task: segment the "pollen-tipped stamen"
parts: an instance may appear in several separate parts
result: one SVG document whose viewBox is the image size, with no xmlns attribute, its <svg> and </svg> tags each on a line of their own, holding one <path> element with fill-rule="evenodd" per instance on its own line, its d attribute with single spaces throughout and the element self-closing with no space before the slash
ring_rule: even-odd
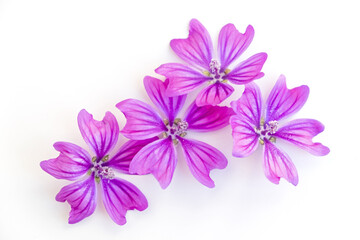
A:
<svg viewBox="0 0 360 240">
<path fill-rule="evenodd" d="M 101 160 L 103 162 L 105 162 L 109 160 L 109 155 L 104 156 Z"/>
<path fill-rule="evenodd" d="M 227 69 L 224 70 L 224 73 L 227 74 L 231 72 L 231 70 L 227 68 Z"/>
</svg>

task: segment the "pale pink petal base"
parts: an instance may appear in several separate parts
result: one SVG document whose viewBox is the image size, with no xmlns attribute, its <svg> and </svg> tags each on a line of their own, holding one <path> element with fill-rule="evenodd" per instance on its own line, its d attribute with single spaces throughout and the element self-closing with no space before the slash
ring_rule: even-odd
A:
<svg viewBox="0 0 360 240">
<path fill-rule="evenodd" d="M 232 155 L 236 157 L 246 157 L 250 155 L 256 150 L 258 146 L 259 138 L 257 134 L 256 134 L 254 130 L 254 126 L 249 123 L 250 122 L 243 120 L 245 119 L 239 116 L 240 115 L 235 115 L 230 118 L 230 124 L 232 129 L 233 143 L 233 148 Z"/>
<path fill-rule="evenodd" d="M 149 144 L 140 150 L 138 154 L 135 156 L 130 165 L 130 172 L 142 175 L 152 173 L 159 182 L 162 188 L 165 189 L 170 183 L 172 179 L 177 162 L 177 155 L 176 150 L 170 137 L 164 139 L 160 139 Z"/>
<path fill-rule="evenodd" d="M 227 98 L 234 92 L 234 88 L 230 85 L 225 83 L 221 83 L 217 81 L 217 82 L 210 85 L 201 90 L 199 94 L 196 99 L 196 103 L 198 106 L 202 106 L 209 105 L 215 106 L 219 104 Z"/>
</svg>

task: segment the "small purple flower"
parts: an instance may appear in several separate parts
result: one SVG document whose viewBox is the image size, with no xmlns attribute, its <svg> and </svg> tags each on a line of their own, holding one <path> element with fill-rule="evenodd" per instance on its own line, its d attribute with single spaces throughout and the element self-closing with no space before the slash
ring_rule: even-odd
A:
<svg viewBox="0 0 360 240">
<path fill-rule="evenodd" d="M 168 96 L 176 96 L 189 93 L 207 82 L 209 85 L 202 89 L 196 99 L 197 106 L 212 105 L 217 105 L 227 98 L 233 93 L 234 89 L 228 82 L 238 85 L 248 83 L 265 75 L 261 71 L 263 65 L 267 58 L 267 53 L 259 53 L 254 55 L 235 66 L 232 70 L 229 68 L 248 47 L 254 36 L 254 29 L 250 24 L 244 34 L 240 33 L 233 24 L 227 24 L 221 29 L 218 40 L 218 53 L 216 58 L 213 47 L 210 35 L 203 25 L 197 19 L 191 19 L 189 29 L 189 35 L 187 39 L 174 39 L 170 42 L 170 46 L 179 57 L 185 61 L 188 65 L 173 63 L 164 64 L 155 70 L 157 73 L 163 75 L 170 80 L 167 92 Z"/>
<path fill-rule="evenodd" d="M 60 202 L 66 201 L 70 204 L 71 208 L 69 219 L 70 224 L 76 223 L 89 216 L 93 213 L 96 207 L 97 192 L 96 183 L 100 183 L 102 187 L 102 196 L 104 205 L 109 215 L 117 224 L 122 225 L 126 223 L 126 211 L 135 209 L 142 211 L 146 209 L 148 205 L 146 198 L 136 186 L 124 180 L 116 178 L 113 170 L 115 169 L 128 174 L 130 162 L 135 154 L 145 145 L 149 142 L 149 140 L 139 141 L 135 140 L 131 140 L 126 143 L 111 157 L 108 155 L 110 151 L 115 145 L 118 139 L 119 133 L 119 127 L 115 117 L 112 113 L 107 112 L 103 120 L 99 121 L 94 120 L 92 115 L 83 109 L 78 115 L 78 124 L 82 135 L 85 141 L 91 149 L 94 155 L 90 155 L 86 150 L 74 144 L 65 142 L 56 142 L 53 147 L 60 152 L 59 156 L 56 158 L 40 162 L 41 168 L 48 173 L 58 179 L 75 180 L 79 180 L 62 188 L 56 196 L 56 200 Z"/>
<path fill-rule="evenodd" d="M 280 121 L 299 111 L 305 103 L 309 94 L 309 88 L 305 85 L 289 90 L 286 86 L 285 76 L 281 76 L 272 90 L 267 100 L 265 108 L 263 110 L 260 88 L 254 83 L 250 83 L 245 86 L 245 90 L 242 96 L 237 101 L 233 101 L 231 105 L 236 114 L 230 118 L 230 123 L 233 130 L 233 139 L 234 143 L 233 150 L 233 156 L 240 157 L 246 157 L 253 153 L 256 149 L 259 143 L 264 146 L 264 160 L 263 165 L 266 177 L 273 183 L 278 184 L 280 179 L 283 178 L 296 186 L 298 183 L 298 174 L 294 165 L 287 154 L 281 150 L 274 144 L 278 138 L 289 142 L 305 150 L 314 155 L 321 156 L 328 154 L 330 149 L 320 143 L 313 143 L 312 138 L 319 134 L 324 130 L 324 126 L 318 121 L 313 119 L 298 119 L 285 123 Z"/>
<path fill-rule="evenodd" d="M 144 83 L 147 93 L 154 104 L 160 111 L 160 115 L 149 105 L 141 101 L 133 99 L 128 99 L 121 102 L 116 105 L 124 114 L 127 120 L 125 127 L 121 131 L 125 137 L 135 140 L 143 140 L 155 137 L 160 137 L 147 145 L 138 152 L 130 164 L 130 172 L 142 175 L 152 173 L 159 182 L 162 188 L 166 188 L 170 184 L 177 162 L 177 156 L 176 145 L 180 143 L 187 163 L 193 176 L 201 183 L 209 187 L 214 187 L 214 182 L 209 176 L 210 170 L 215 169 L 224 169 L 227 165 L 227 159 L 219 150 L 201 141 L 186 139 L 185 137 L 189 131 L 210 131 L 222 128 L 229 124 L 229 117 L 234 114 L 232 109 L 228 107 L 211 106 L 199 107 L 194 103 L 187 109 L 184 118 L 181 119 L 176 116 L 182 108 L 186 98 L 185 95 L 174 97 L 167 97 L 165 93 L 168 83 L 168 79 L 164 82 L 158 79 L 150 77 L 144 77 Z"/>
</svg>

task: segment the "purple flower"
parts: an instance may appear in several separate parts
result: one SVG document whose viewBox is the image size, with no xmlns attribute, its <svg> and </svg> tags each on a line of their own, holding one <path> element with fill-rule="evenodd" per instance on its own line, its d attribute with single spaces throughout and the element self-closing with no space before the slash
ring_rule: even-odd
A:
<svg viewBox="0 0 360 240">
<path fill-rule="evenodd" d="M 66 201 L 70 204 L 71 208 L 69 219 L 70 224 L 76 223 L 89 216 L 93 213 L 96 207 L 97 192 L 96 183 L 100 183 L 102 188 L 102 196 L 104 205 L 108 213 L 115 223 L 122 225 L 126 223 L 126 211 L 135 209 L 142 211 L 146 209 L 148 205 L 146 198 L 139 189 L 129 182 L 115 177 L 114 169 L 127 174 L 129 169 L 129 164 L 133 157 L 149 140 L 141 141 L 131 140 L 126 143 L 111 158 L 109 155 L 110 150 L 114 147 L 118 139 L 119 133 L 119 127 L 115 117 L 108 111 L 102 121 L 97 121 L 85 110 L 81 110 L 78 116 L 78 123 L 82 136 L 94 154 L 90 155 L 86 150 L 74 144 L 65 142 L 56 142 L 53 147 L 60 152 L 59 156 L 56 158 L 40 162 L 41 168 L 48 173 L 58 179 L 77 180 L 77 181 L 62 188 L 56 196 L 56 200 L 62 202 Z"/>
<path fill-rule="evenodd" d="M 168 96 L 175 96 L 189 93 L 207 82 L 209 85 L 202 89 L 196 99 L 196 104 L 199 106 L 219 104 L 233 93 L 234 89 L 228 82 L 239 85 L 248 83 L 256 79 L 263 77 L 261 70 L 267 58 L 267 53 L 259 53 L 254 55 L 237 65 L 232 69 L 229 68 L 249 46 L 254 36 L 254 29 L 250 24 L 244 34 L 240 33 L 233 24 L 227 24 L 221 29 L 218 40 L 218 53 L 216 58 L 215 56 L 213 46 L 209 33 L 201 23 L 195 19 L 191 19 L 189 29 L 189 35 L 187 39 L 174 39 L 170 42 L 170 46 L 179 57 L 185 61 L 188 65 L 173 63 L 164 64 L 155 70 L 157 73 L 163 75 L 170 80 L 167 92 Z"/>
<path fill-rule="evenodd" d="M 121 102 L 116 105 L 124 114 L 127 120 L 125 127 L 121 131 L 125 137 L 135 140 L 143 140 L 155 137 L 160 137 L 147 145 L 138 152 L 130 164 L 130 172 L 142 175 L 152 173 L 159 182 L 162 188 L 166 188 L 170 184 L 177 162 L 177 157 L 176 144 L 181 143 L 184 156 L 192 174 L 199 182 L 209 187 L 214 187 L 214 182 L 209 176 L 210 170 L 215 169 L 222 169 L 226 167 L 227 163 L 226 157 L 217 149 L 201 141 L 186 139 L 185 137 L 189 131 L 210 131 L 222 128 L 229 124 L 229 117 L 234 114 L 232 109 L 227 107 L 212 106 L 198 107 L 193 102 L 186 112 L 184 118 L 181 119 L 176 116 L 182 108 L 186 98 L 185 95 L 174 97 L 167 97 L 165 93 L 168 83 L 168 79 L 164 82 L 158 79 L 150 77 L 145 77 L 144 83 L 147 93 L 154 104 L 160 111 L 159 115 L 153 107 L 141 101 L 133 99 L 128 99 Z"/>
<path fill-rule="evenodd" d="M 285 76 L 281 76 L 272 90 L 267 100 L 266 105 L 263 112 L 261 93 L 258 86 L 254 83 L 250 83 L 245 86 L 245 90 L 242 96 L 237 101 L 233 101 L 231 105 L 236 114 L 230 118 L 230 122 L 233 132 L 233 139 L 234 143 L 233 150 L 233 156 L 240 157 L 244 157 L 248 156 L 255 151 L 259 143 L 264 146 L 264 160 L 263 165 L 266 177 L 273 183 L 278 184 L 281 177 L 285 179 L 294 185 L 298 184 L 298 174 L 294 165 L 287 154 L 281 150 L 274 144 L 278 138 L 289 142 L 305 150 L 314 155 L 321 156 L 328 154 L 330 149 L 320 143 L 313 143 L 312 138 L 323 131 L 324 127 L 319 121 L 311 119 L 296 119 L 284 124 L 282 120 L 300 110 L 307 100 L 309 93 L 309 88 L 305 85 L 289 90 L 286 86 Z"/>
</svg>

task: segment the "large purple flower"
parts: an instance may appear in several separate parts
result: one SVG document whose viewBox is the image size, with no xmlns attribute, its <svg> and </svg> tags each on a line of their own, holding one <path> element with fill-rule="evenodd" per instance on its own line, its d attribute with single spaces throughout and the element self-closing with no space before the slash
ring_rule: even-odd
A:
<svg viewBox="0 0 360 240">
<path fill-rule="evenodd" d="M 285 179 L 294 185 L 298 184 L 298 174 L 294 165 L 287 154 L 281 150 L 274 144 L 278 138 L 289 142 L 309 152 L 314 155 L 321 156 L 328 154 L 330 149 L 320 143 L 313 143 L 312 138 L 323 131 L 324 127 L 319 121 L 312 119 L 301 119 L 293 120 L 285 124 L 280 121 L 300 110 L 307 100 L 309 93 L 309 88 L 305 85 L 289 90 L 286 86 L 285 76 L 281 76 L 272 90 L 267 100 L 265 108 L 263 108 L 262 102 L 261 93 L 258 87 L 255 83 L 250 83 L 245 86 L 245 90 L 242 96 L 237 101 L 233 101 L 231 105 L 236 114 L 230 118 L 230 122 L 233 132 L 233 138 L 234 142 L 233 151 L 233 155 L 237 157 L 244 157 L 248 156 L 255 151 L 259 143 L 264 146 L 264 160 L 263 165 L 266 177 L 273 183 L 278 184 L 281 177 Z"/>
<path fill-rule="evenodd" d="M 128 99 L 121 102 L 116 105 L 124 114 L 127 119 L 127 123 L 121 132 L 126 137 L 135 140 L 143 140 L 155 137 L 159 138 L 141 149 L 131 162 L 130 167 L 130 172 L 140 174 L 147 174 L 152 173 L 159 182 L 162 188 L 166 188 L 170 184 L 177 162 L 176 144 L 180 143 L 187 163 L 193 176 L 201 183 L 209 187 L 214 187 L 214 182 L 209 176 L 210 170 L 215 169 L 222 169 L 226 167 L 227 163 L 226 157 L 217 149 L 201 141 L 186 139 L 187 131 L 210 131 L 222 128 L 229 124 L 229 117 L 234 114 L 232 109 L 227 107 L 212 106 L 198 107 L 194 102 L 187 110 L 183 119 L 176 118 L 183 105 L 187 96 L 167 97 L 165 93 L 168 83 L 168 79 L 164 82 L 158 79 L 150 77 L 145 77 L 144 83 L 147 93 L 154 104 L 160 111 L 160 115 L 149 105 L 141 101 L 133 99 Z"/>
<path fill-rule="evenodd" d="M 196 104 L 199 106 L 219 104 L 233 93 L 234 89 L 228 82 L 235 84 L 245 84 L 260 78 L 264 75 L 261 70 L 267 57 L 267 53 L 259 53 L 254 55 L 235 66 L 232 70 L 229 68 L 249 46 L 254 36 L 254 29 L 250 24 L 244 34 L 240 33 L 233 24 L 227 24 L 221 29 L 218 40 L 218 53 L 216 58 L 215 55 L 210 35 L 203 25 L 197 19 L 191 19 L 189 29 L 189 35 L 187 39 L 174 39 L 170 42 L 170 46 L 179 57 L 185 61 L 188 65 L 173 63 L 164 64 L 154 71 L 169 78 L 170 82 L 167 91 L 168 96 L 175 96 L 189 93 L 207 82 L 209 85 L 202 89 L 196 99 Z"/>
<path fill-rule="evenodd" d="M 143 146 L 147 144 L 150 140 L 136 141 L 138 140 L 131 140 L 126 143 L 111 157 L 108 155 L 110 150 L 114 147 L 118 139 L 119 133 L 119 127 L 115 117 L 112 113 L 107 112 L 103 120 L 99 121 L 94 120 L 92 115 L 85 110 L 81 110 L 78 116 L 78 124 L 82 135 L 85 141 L 91 149 L 94 155 L 90 155 L 86 150 L 74 144 L 65 142 L 56 142 L 53 147 L 60 152 L 59 156 L 56 158 L 40 162 L 41 168 L 48 173 L 58 179 L 75 180 L 79 180 L 62 188 L 56 196 L 56 200 L 62 202 L 66 201 L 71 205 L 71 209 L 69 219 L 70 224 L 76 223 L 89 216 L 93 213 L 96 207 L 97 192 L 96 183 L 100 183 L 102 187 L 102 192 L 103 202 L 106 209 L 111 218 L 118 224 L 122 225 L 126 223 L 126 211 L 135 209 L 142 211 L 146 209 L 148 205 L 147 201 L 145 197 L 136 186 L 124 180 L 116 178 L 113 169 L 119 170 L 124 173 L 129 173 L 129 164 L 133 157 Z"/>
</svg>

